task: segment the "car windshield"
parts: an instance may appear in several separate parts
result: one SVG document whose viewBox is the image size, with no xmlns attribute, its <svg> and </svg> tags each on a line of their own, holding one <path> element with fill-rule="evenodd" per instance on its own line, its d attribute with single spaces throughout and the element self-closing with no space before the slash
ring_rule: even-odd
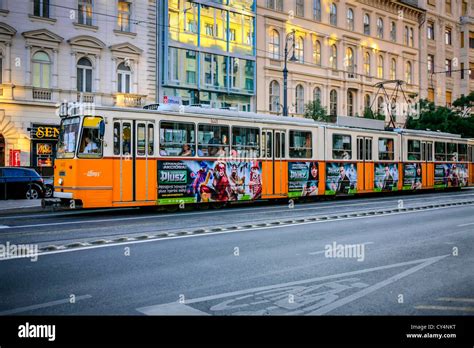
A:
<svg viewBox="0 0 474 348">
<path fill-rule="evenodd" d="M 74 157 L 75 150 L 76 150 L 79 127 L 79 117 L 72 118 L 62 119 L 60 132 L 57 153 L 57 158 L 70 158 Z"/>
</svg>

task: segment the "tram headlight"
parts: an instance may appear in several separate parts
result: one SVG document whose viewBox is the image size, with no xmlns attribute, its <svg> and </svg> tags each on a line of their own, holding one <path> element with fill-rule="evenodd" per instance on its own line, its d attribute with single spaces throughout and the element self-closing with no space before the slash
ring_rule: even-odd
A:
<svg viewBox="0 0 474 348">
<path fill-rule="evenodd" d="M 61 187 L 63 184 L 63 180 L 64 182 L 63 178 L 59 178 L 58 181 L 58 183 Z"/>
</svg>

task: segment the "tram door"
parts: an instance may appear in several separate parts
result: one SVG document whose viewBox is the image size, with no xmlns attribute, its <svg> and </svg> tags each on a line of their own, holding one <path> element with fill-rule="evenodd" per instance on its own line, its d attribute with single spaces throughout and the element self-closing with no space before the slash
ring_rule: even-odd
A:
<svg viewBox="0 0 474 348">
<path fill-rule="evenodd" d="M 421 143 L 421 159 L 423 163 L 424 168 L 422 168 L 422 187 L 430 186 L 434 186 L 434 165 L 431 163 L 433 159 L 433 142 L 423 141 Z"/>
<path fill-rule="evenodd" d="M 286 135 L 285 131 L 268 129 L 264 129 L 262 132 L 262 155 L 263 161 L 262 172 L 265 184 L 263 193 L 267 195 L 281 195 L 286 194 L 286 188 L 287 168 L 284 159 L 286 157 L 285 150 L 285 139 Z"/>
<path fill-rule="evenodd" d="M 373 176 L 374 170 L 372 162 L 372 144 L 373 140 L 372 137 L 357 137 L 357 160 L 362 161 L 361 170 L 358 165 L 358 173 L 362 174 L 363 181 L 362 179 L 363 190 L 365 190 L 373 188 L 374 179 Z"/>
<path fill-rule="evenodd" d="M 135 186 L 134 190 L 135 194 L 134 199 L 136 201 L 147 201 L 154 198 L 152 187 L 155 187 L 154 183 L 156 180 L 154 177 L 152 167 L 154 162 L 149 159 L 154 155 L 154 123 L 147 121 L 136 121 L 135 144 L 135 159 L 134 163 L 135 171 Z"/>
</svg>

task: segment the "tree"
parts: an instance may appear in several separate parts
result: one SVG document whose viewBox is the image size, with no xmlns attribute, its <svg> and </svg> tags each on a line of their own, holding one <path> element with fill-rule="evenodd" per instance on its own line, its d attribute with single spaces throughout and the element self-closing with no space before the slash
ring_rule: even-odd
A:
<svg viewBox="0 0 474 348">
<path fill-rule="evenodd" d="M 327 112 L 326 108 L 322 106 L 319 100 L 320 99 L 317 99 L 305 104 L 305 108 L 304 115 L 307 118 L 311 118 L 316 121 L 327 122 L 330 120 L 330 116 L 327 113 Z"/>
<path fill-rule="evenodd" d="M 364 118 L 380 120 L 385 120 L 385 115 L 384 115 L 377 111 L 375 114 L 372 109 L 368 107 L 367 106 L 364 110 L 363 116 Z"/>
</svg>

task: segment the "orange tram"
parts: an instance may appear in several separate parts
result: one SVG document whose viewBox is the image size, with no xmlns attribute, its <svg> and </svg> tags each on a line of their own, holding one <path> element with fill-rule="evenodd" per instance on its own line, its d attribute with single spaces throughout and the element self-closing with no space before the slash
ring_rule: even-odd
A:
<svg viewBox="0 0 474 348">
<path fill-rule="evenodd" d="M 294 199 L 332 195 L 356 195 L 377 192 L 382 193 L 406 190 L 444 189 L 474 185 L 474 139 L 466 139 L 454 134 L 427 131 L 374 129 L 319 123 L 312 120 L 190 106 L 154 105 L 134 110 L 119 108 L 98 107 L 90 111 L 68 105 L 60 106 L 61 128 L 54 170 L 54 198 L 43 200 L 44 205 L 59 205 L 72 208 L 126 207 L 192 204 L 199 205 L 278 199 Z"/>
</svg>

